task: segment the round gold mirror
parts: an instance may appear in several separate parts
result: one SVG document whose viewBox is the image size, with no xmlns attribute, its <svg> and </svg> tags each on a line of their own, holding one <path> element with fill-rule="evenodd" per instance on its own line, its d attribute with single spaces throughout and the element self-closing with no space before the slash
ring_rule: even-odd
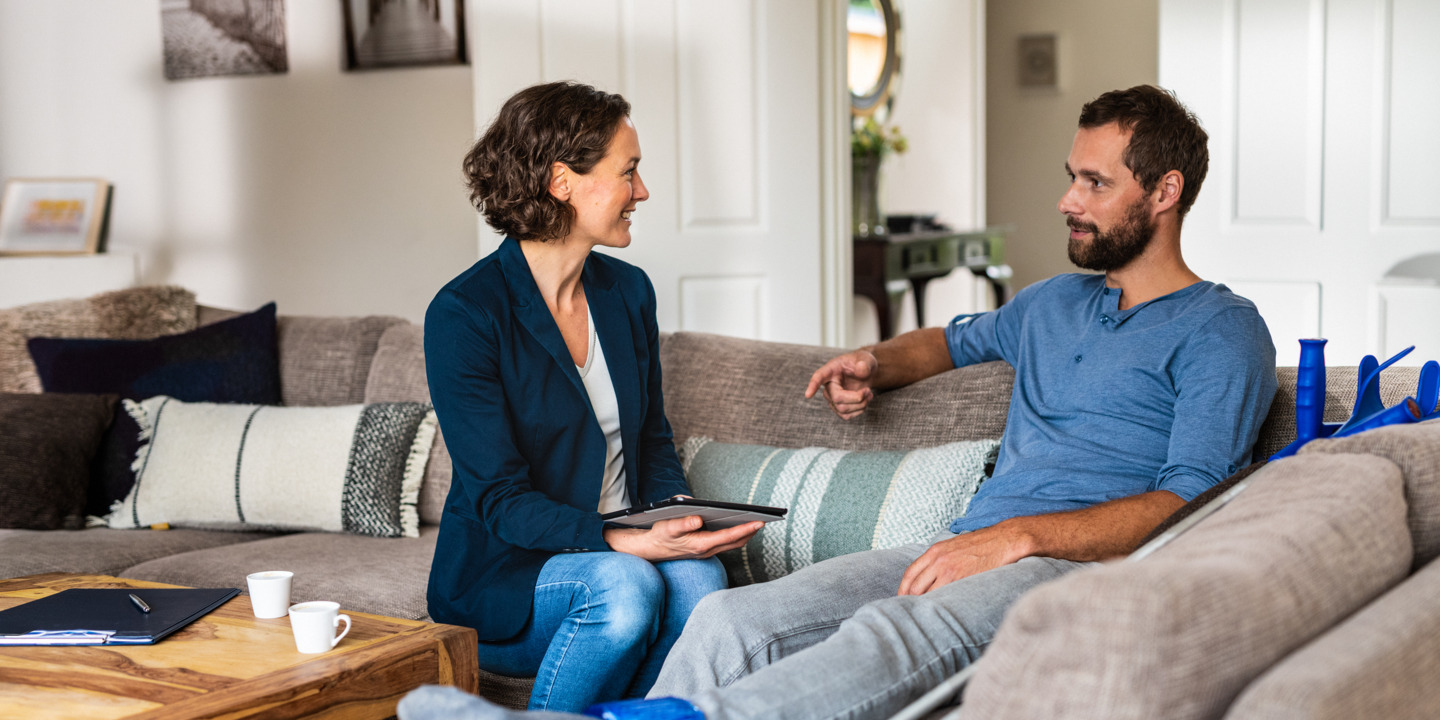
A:
<svg viewBox="0 0 1440 720">
<path fill-rule="evenodd" d="M 847 74 L 853 116 L 875 116 L 877 120 L 884 123 L 898 87 L 900 62 L 899 51 L 899 18 L 892 0 L 850 0 L 847 13 L 848 42 L 847 47 Z"/>
</svg>

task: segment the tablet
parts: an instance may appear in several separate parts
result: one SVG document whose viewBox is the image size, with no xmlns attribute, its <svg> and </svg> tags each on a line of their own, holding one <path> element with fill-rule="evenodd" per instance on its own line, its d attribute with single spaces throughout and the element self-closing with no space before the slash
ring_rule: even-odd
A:
<svg viewBox="0 0 1440 720">
<path fill-rule="evenodd" d="M 755 521 L 768 522 L 783 520 L 788 509 L 772 507 L 716 501 L 685 497 L 673 497 L 643 505 L 605 514 L 601 517 L 606 523 L 626 527 L 649 529 L 656 521 L 697 515 L 703 518 L 705 530 L 717 530 Z"/>
</svg>

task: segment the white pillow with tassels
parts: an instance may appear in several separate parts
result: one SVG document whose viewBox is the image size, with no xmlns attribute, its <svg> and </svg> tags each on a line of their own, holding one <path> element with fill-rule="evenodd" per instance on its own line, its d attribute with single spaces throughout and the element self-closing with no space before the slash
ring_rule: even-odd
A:
<svg viewBox="0 0 1440 720">
<path fill-rule="evenodd" d="M 293 407 L 182 402 L 162 395 L 138 402 L 125 400 L 125 408 L 141 428 L 141 447 L 134 462 L 136 484 L 105 519 L 111 529 L 148 528 L 157 525 L 211 529 L 344 532 L 379 537 L 419 537 L 416 503 L 438 421 L 429 403 L 400 402 L 328 407 Z"/>
</svg>

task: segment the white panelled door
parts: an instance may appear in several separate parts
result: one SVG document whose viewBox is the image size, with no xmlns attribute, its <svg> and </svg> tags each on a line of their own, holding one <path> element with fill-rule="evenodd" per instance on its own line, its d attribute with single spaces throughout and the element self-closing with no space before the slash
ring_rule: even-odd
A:
<svg viewBox="0 0 1440 720">
<path fill-rule="evenodd" d="M 633 244 L 615 255 L 646 270 L 657 288 L 659 327 L 803 343 L 821 342 L 821 104 L 818 74 L 820 19 L 816 2 L 645 0 L 472 0 L 469 22 L 474 43 L 477 130 L 486 126 L 510 94 L 531 84 L 572 78 L 624 96 L 630 101 L 644 156 L 640 169 L 652 197 L 634 213 Z M 482 226 L 480 250 L 483 255 L 497 247 L 498 237 Z"/>
<path fill-rule="evenodd" d="M 1355 365 L 1365 353 L 1384 357 L 1410 344 L 1418 346 L 1406 364 L 1440 358 L 1440 273 L 1414 273 L 1408 269 L 1440 266 L 1440 252 L 1440 83 L 1435 78 L 1440 65 L 1440 3 L 1433 0 L 1161 0 L 1160 80 L 1195 111 L 1211 134 L 1209 176 L 1184 228 L 1185 255 L 1199 275 L 1228 284 L 1257 303 L 1272 332 L 1282 365 L 1297 362 L 1299 337 L 1327 337 L 1326 359 L 1330 365 Z"/>
</svg>

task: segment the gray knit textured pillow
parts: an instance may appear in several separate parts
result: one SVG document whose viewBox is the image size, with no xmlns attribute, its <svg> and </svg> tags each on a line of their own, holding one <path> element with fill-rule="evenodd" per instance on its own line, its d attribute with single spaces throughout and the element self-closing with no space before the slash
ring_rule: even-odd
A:
<svg viewBox="0 0 1440 720">
<path fill-rule="evenodd" d="M 35 337 L 123 339 L 148 339 L 190 331 L 196 327 L 196 307 L 194 293 L 176 286 L 148 286 L 98 294 L 89 298 L 36 303 L 0 310 L 0 392 L 23 393 L 40 393 L 41 385 L 26 344 L 27 339 Z"/>
</svg>

